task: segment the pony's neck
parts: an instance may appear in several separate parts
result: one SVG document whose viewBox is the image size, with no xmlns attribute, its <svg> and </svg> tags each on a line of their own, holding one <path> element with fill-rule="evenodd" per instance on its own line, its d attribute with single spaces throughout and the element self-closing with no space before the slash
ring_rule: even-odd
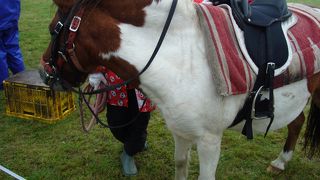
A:
<svg viewBox="0 0 320 180">
<path fill-rule="evenodd" d="M 207 71 L 207 67 L 204 67 L 205 55 L 204 39 L 198 23 L 198 18 L 193 4 L 191 0 L 180 0 L 177 5 L 177 7 L 168 32 L 162 45 L 155 59 L 149 68 L 141 77 L 142 88 L 146 91 L 149 96 L 155 96 L 163 98 L 168 96 L 168 98 L 172 97 L 168 91 L 168 87 L 164 92 L 163 88 L 166 88 L 163 83 L 182 86 L 190 86 L 190 82 L 195 78 L 193 74 L 204 74 L 196 71 Z M 145 8 L 146 14 L 145 23 L 143 27 L 136 27 L 131 25 L 125 24 L 120 25 L 122 36 L 121 47 L 117 53 L 120 57 L 127 60 L 132 64 L 140 71 L 146 64 L 150 57 L 159 38 L 166 20 L 172 1 L 170 0 L 163 0 L 158 3 L 154 1 L 151 5 Z M 162 93 L 160 95 L 156 93 Z"/>
<path fill-rule="evenodd" d="M 163 0 L 158 3 L 155 1 L 144 9 L 146 13 L 145 23 L 144 23 L 143 27 L 135 26 L 126 23 L 120 24 L 122 42 L 121 43 L 121 47 L 116 54 L 123 59 L 127 60 L 136 67 L 139 71 L 144 67 L 151 55 L 157 43 L 168 15 L 169 10 L 172 2 L 171 0 Z M 156 69 L 160 69 L 164 65 L 179 64 L 176 62 L 180 61 L 188 63 L 185 59 L 195 48 L 198 51 L 204 51 L 203 37 L 198 24 L 198 18 L 193 4 L 191 0 L 180 0 L 178 4 L 169 29 L 163 42 L 159 52 L 154 60 L 153 64 L 159 64 Z M 167 59 L 171 57 L 175 57 L 174 60 Z"/>
</svg>

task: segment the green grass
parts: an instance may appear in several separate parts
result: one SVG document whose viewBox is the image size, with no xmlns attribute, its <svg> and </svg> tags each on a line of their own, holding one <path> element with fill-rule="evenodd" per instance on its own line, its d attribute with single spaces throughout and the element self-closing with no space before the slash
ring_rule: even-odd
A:
<svg viewBox="0 0 320 180">
<path fill-rule="evenodd" d="M 29 179 L 129 179 L 122 176 L 119 159 L 119 155 L 122 149 L 121 144 L 113 138 L 108 129 L 97 127 L 87 135 L 83 133 L 80 126 L 78 112 L 73 113 L 62 121 L 52 125 L 11 117 L 5 116 L 5 98 L 3 92 L 0 92 L 0 164 Z M 320 159 L 309 160 L 303 156 L 302 147 L 300 138 L 295 154 L 286 171 L 279 175 L 273 175 L 266 172 L 266 168 L 271 160 L 275 158 L 282 149 L 286 135 L 286 129 L 270 133 L 265 139 L 260 135 L 255 137 L 254 141 L 248 141 L 237 132 L 227 131 L 223 137 L 222 151 L 217 172 L 217 179 L 320 179 Z M 22 11 L 20 23 L 21 39 L 21 45 L 27 69 L 34 69 L 38 67 L 39 58 L 46 47 L 49 40 L 49 34 L 47 28 L 51 18 L 54 14 L 55 8 L 50 0 L 22 0 Z M 174 161 L 173 157 L 174 143 L 172 138 L 165 125 L 164 121 L 158 112 L 154 112 L 148 128 L 149 134 L 148 138 L 149 150 L 136 156 L 139 173 L 134 179 L 173 179 L 174 171 Z M 189 170 L 190 179 L 196 179 L 198 173 L 198 159 L 194 148 L 191 155 L 192 159 Z M 301 1 L 303 2 L 320 6 L 320 1 L 316 0 Z M 12 179 L 7 175 L 0 171 L 0 179 Z"/>
</svg>

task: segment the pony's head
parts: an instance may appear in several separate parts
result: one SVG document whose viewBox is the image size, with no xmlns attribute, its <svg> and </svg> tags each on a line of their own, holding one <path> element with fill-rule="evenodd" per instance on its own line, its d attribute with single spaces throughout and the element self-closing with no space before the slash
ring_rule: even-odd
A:
<svg viewBox="0 0 320 180">
<path fill-rule="evenodd" d="M 136 68 L 123 59 L 114 55 L 121 45 L 120 31 L 119 24 L 124 23 L 136 26 L 143 26 L 145 17 L 145 13 L 143 8 L 151 4 L 153 0 L 111 0 L 107 1 L 95 0 L 52 0 L 58 8 L 49 26 L 49 30 L 51 35 L 51 41 L 48 46 L 41 59 L 41 64 L 40 73 L 44 82 L 52 87 L 68 84 L 72 86 L 79 86 L 84 82 L 88 74 L 94 72 L 97 66 L 102 65 L 113 71 L 123 79 L 125 80 L 139 73 Z M 133 85 L 137 85 L 138 79 Z"/>
</svg>

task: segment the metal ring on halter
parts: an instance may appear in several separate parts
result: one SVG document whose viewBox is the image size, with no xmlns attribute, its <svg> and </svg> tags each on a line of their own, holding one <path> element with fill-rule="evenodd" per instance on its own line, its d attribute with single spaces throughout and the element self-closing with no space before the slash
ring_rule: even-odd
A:
<svg viewBox="0 0 320 180">
<path fill-rule="evenodd" d="M 58 54 L 63 58 L 65 62 L 67 62 L 67 58 L 63 52 L 62 51 L 58 51 Z"/>
</svg>

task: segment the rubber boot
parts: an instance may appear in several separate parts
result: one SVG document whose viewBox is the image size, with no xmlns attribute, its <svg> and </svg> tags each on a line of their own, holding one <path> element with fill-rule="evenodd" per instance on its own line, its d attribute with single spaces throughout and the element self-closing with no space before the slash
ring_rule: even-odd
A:
<svg viewBox="0 0 320 180">
<path fill-rule="evenodd" d="M 144 146 L 144 147 L 142 151 L 146 151 L 148 148 L 148 144 L 146 140 Z"/>
<path fill-rule="evenodd" d="M 137 174 L 137 170 L 133 156 L 129 156 L 125 151 L 126 150 L 124 150 L 121 155 L 120 157 L 122 166 L 122 169 L 125 176 L 135 176 Z"/>
</svg>

